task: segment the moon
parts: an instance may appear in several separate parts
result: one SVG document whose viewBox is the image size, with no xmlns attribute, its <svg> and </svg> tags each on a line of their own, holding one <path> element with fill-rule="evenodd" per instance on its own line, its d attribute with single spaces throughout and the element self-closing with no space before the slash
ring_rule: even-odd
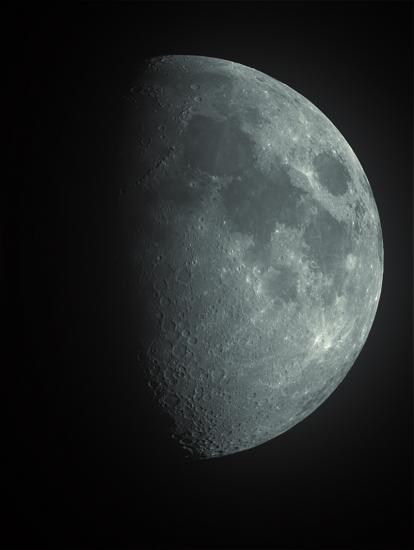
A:
<svg viewBox="0 0 414 550">
<path fill-rule="evenodd" d="M 134 323 L 137 363 L 159 408 L 171 422 L 171 435 L 188 456 L 203 459 L 222 456 L 253 448 L 284 433 L 309 415 L 336 389 L 354 363 L 369 334 L 379 302 L 383 271 L 383 245 L 379 216 L 369 182 L 354 152 L 330 120 L 307 99 L 281 82 L 254 69 L 228 60 L 198 56 L 174 55 L 149 59 L 139 70 L 133 86 L 127 93 L 122 152 L 123 171 L 120 204 L 129 271 L 133 281 L 130 300 Z"/>
</svg>

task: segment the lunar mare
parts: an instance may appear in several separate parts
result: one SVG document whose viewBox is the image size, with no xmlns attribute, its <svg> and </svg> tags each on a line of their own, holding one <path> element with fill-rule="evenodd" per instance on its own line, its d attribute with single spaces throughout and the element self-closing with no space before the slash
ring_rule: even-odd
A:
<svg viewBox="0 0 414 550">
<path fill-rule="evenodd" d="M 193 56 L 168 56 L 147 61 L 129 94 L 123 157 L 125 172 L 121 203 L 126 240 L 134 282 L 131 304 L 135 315 L 138 367 L 144 371 L 154 397 L 173 423 L 172 434 L 187 452 L 201 459 L 226 455 L 259 445 L 283 433 L 314 411 L 335 389 L 352 366 L 369 334 L 380 296 L 383 270 L 383 248 L 379 217 L 368 180 L 355 154 L 335 126 L 308 100 L 284 84 L 252 68 L 221 59 Z"/>
</svg>

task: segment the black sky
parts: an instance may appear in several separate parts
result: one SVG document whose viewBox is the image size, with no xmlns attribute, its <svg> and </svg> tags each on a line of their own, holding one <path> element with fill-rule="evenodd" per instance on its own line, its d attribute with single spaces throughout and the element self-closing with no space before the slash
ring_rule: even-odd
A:
<svg viewBox="0 0 414 550">
<path fill-rule="evenodd" d="M 412 547 L 412 190 L 412 4 L 400 2 L 274 2 L 92 3 L 13 8 L 5 19 L 8 62 L 8 164 L 12 170 L 2 197 L 2 297 L 8 328 L 4 353 L 15 384 L 4 388 L 11 404 L 5 423 L 11 427 L 12 443 L 5 444 L 4 495 L 8 511 L 0 536 L 4 547 L 62 548 L 401 549 Z M 119 182 L 120 104 L 142 57 L 176 53 L 222 57 L 256 68 L 284 82 L 310 100 L 330 118 L 354 149 L 371 183 L 383 229 L 385 260 L 383 290 L 375 322 L 365 347 L 344 382 L 318 410 L 286 434 L 255 449 L 232 456 L 198 463 L 184 462 L 173 446 L 158 436 L 164 429 L 149 411 L 144 395 L 137 390 L 132 338 L 123 306 L 125 294 L 117 259 L 116 202 Z"/>
</svg>

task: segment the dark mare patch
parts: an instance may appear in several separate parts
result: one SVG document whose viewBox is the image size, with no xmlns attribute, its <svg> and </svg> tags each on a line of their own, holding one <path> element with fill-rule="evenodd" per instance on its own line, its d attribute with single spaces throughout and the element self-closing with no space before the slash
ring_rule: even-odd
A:
<svg viewBox="0 0 414 550">
<path fill-rule="evenodd" d="M 353 248 L 353 242 L 349 227 L 346 223 L 338 221 L 325 209 L 315 201 L 313 206 L 317 213 L 311 217 L 309 222 L 304 231 L 304 241 L 309 247 L 308 255 L 317 265 L 316 269 L 321 271 L 326 276 L 332 277 L 333 281 L 332 286 L 327 288 L 324 296 L 326 303 L 331 303 L 334 299 L 336 294 L 340 295 L 342 286 L 347 276 L 345 262 L 347 254 L 351 253 Z"/>
<path fill-rule="evenodd" d="M 292 270 L 285 266 L 278 266 L 277 269 L 272 269 L 267 272 L 264 277 L 264 287 L 267 295 L 273 298 L 280 299 L 285 302 L 294 301 L 297 297 L 298 274 L 293 272 Z"/>
<path fill-rule="evenodd" d="M 254 158 L 255 142 L 247 133 L 241 130 L 239 121 L 230 119 L 220 120 L 202 115 L 195 115 L 190 120 L 186 131 L 183 137 L 183 163 L 212 175 L 225 175 L 238 173 L 253 162 Z"/>
<path fill-rule="evenodd" d="M 264 173 L 257 164 L 250 165 L 240 174 L 239 179 L 235 178 L 221 191 L 222 198 L 226 211 L 226 215 L 235 231 L 250 235 L 254 238 L 256 246 L 265 247 L 270 241 L 273 232 L 277 223 L 282 223 L 288 226 L 297 227 L 300 222 L 300 213 L 297 207 L 298 202 L 304 192 L 292 185 L 290 176 L 282 162 L 278 161 L 273 163 L 271 173 Z"/>
<path fill-rule="evenodd" d="M 345 165 L 330 152 L 322 152 L 313 159 L 313 164 L 314 168 L 317 173 L 320 182 L 332 195 L 337 196 L 341 195 L 347 192 L 348 188 L 348 181 L 350 181 L 350 175 Z"/>
</svg>

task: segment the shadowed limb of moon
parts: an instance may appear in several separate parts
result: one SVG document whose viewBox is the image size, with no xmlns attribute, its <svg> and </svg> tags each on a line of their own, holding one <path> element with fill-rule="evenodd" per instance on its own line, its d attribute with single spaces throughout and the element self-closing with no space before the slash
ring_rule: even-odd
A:
<svg viewBox="0 0 414 550">
<path fill-rule="evenodd" d="M 129 92 L 123 153 L 124 177 L 121 204 L 130 269 L 134 282 L 131 304 L 135 316 L 138 362 L 160 407 L 172 421 L 172 434 L 188 453 L 201 458 L 226 455 L 256 446 L 288 430 L 318 407 L 341 382 L 364 345 L 375 316 L 382 284 L 383 254 L 380 221 L 370 186 L 358 159 L 334 125 L 308 100 L 282 83 L 251 68 L 225 60 L 193 56 L 171 56 L 149 60 Z"/>
</svg>

